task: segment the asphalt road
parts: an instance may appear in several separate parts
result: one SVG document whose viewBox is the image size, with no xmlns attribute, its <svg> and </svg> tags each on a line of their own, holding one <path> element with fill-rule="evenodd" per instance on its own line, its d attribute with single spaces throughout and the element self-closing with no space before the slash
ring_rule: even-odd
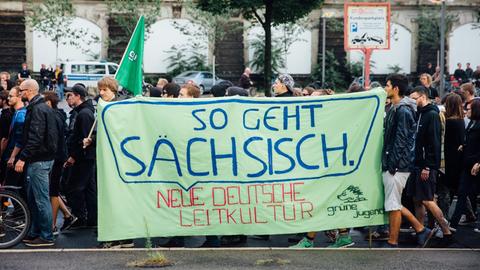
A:
<svg viewBox="0 0 480 270">
<path fill-rule="evenodd" d="M 200 250 L 175 250 L 149 251 L 130 250 L 112 251 L 79 251 L 27 252 L 11 251 L 7 253 L 0 252 L 0 269 L 12 270 L 17 269 L 69 269 L 73 270 L 80 269 L 135 269 L 127 266 L 127 263 L 148 258 L 151 253 L 159 252 L 175 264 L 167 269 L 270 269 L 353 269 L 357 270 L 366 269 L 433 269 L 437 270 L 444 269 L 480 269 L 480 251 L 462 250 L 373 250 L 346 249 L 342 250 L 271 250 L 267 249 L 255 250 Z"/>
</svg>

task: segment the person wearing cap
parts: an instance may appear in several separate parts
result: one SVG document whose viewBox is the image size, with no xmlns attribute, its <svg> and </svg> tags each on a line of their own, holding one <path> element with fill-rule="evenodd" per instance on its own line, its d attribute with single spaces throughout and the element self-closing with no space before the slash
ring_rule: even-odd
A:
<svg viewBox="0 0 480 270">
<path fill-rule="evenodd" d="M 94 148 L 83 149 L 83 139 L 87 137 L 94 122 L 94 107 L 91 99 L 86 100 L 87 94 L 87 90 L 82 85 L 76 84 L 71 89 L 72 94 L 71 99 L 77 114 L 72 132 L 67 142 L 68 158 L 63 167 L 71 167 L 70 177 L 66 180 L 66 196 L 74 216 L 78 217 L 78 221 L 75 225 L 82 226 L 80 225 L 96 226 L 97 220 L 97 211 L 96 184 L 94 178 L 95 152 Z"/>
<path fill-rule="evenodd" d="M 291 97 L 293 96 L 294 82 L 293 78 L 288 74 L 282 74 L 278 76 L 278 77 L 275 81 L 272 87 L 274 92 L 275 97 Z"/>
</svg>

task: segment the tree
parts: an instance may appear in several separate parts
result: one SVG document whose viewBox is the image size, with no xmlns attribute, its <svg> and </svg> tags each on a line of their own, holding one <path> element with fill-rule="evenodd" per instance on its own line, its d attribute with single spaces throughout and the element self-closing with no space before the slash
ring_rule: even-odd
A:
<svg viewBox="0 0 480 270">
<path fill-rule="evenodd" d="M 265 68 L 264 77 L 264 84 L 266 89 L 270 89 L 270 82 L 272 71 L 271 72 L 272 44 L 271 27 L 277 25 L 290 22 L 294 22 L 308 14 L 312 10 L 321 4 L 324 0 L 275 0 L 225 0 L 221 1 L 215 0 L 198 0 L 197 5 L 200 9 L 220 16 L 226 12 L 236 11 L 240 11 L 244 18 L 249 20 L 253 20 L 260 24 L 264 30 L 265 34 L 265 49 L 264 64 Z M 266 90 L 266 95 L 269 96 L 270 92 Z"/>
<path fill-rule="evenodd" d="M 71 26 L 75 16 L 75 10 L 70 0 L 44 0 L 40 3 L 34 3 L 33 0 L 29 0 L 27 3 L 27 11 L 26 22 L 32 29 L 40 32 L 51 39 L 51 41 L 55 43 L 56 48 L 55 61 L 58 61 L 58 49 L 60 44 L 66 45 L 67 43 L 77 48 L 81 48 L 83 53 L 89 53 L 89 49 L 82 49 L 86 46 L 81 45 L 89 45 L 93 43 L 99 42 L 99 37 L 90 33 L 87 29 L 79 28 L 72 28 Z"/>
<path fill-rule="evenodd" d="M 156 22 L 161 13 L 161 0 L 106 0 L 107 7 L 109 11 L 109 16 L 123 31 L 123 35 L 111 36 L 108 41 L 108 46 L 117 46 L 121 44 L 127 44 L 136 26 L 137 22 L 141 15 L 143 15 L 145 19 L 145 39 L 148 39 L 151 30 L 151 26 Z M 109 55 L 110 58 L 113 57 Z"/>
</svg>

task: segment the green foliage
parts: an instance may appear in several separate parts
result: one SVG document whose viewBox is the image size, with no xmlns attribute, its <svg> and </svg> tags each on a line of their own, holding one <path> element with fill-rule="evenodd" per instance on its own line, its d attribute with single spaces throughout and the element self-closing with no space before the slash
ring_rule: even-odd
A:
<svg viewBox="0 0 480 270">
<path fill-rule="evenodd" d="M 136 26 L 138 19 L 143 15 L 145 19 L 145 38 L 147 39 L 150 32 L 151 25 L 155 23 L 158 17 L 161 13 L 161 0 L 106 0 L 107 7 L 109 11 L 109 16 L 125 31 L 125 36 L 119 38 L 119 40 L 110 40 L 110 44 L 113 45 L 123 41 L 128 41 Z"/>
<path fill-rule="evenodd" d="M 362 61 L 352 62 L 346 61 L 347 63 L 347 70 L 351 78 L 352 79 L 356 77 L 359 77 L 363 75 L 363 63 Z"/>
<path fill-rule="evenodd" d="M 325 55 L 325 83 L 335 90 L 340 87 L 341 88 L 345 88 L 347 85 L 344 79 L 343 75 L 340 71 L 340 64 L 334 54 L 333 50 L 326 50 Z M 318 81 L 322 81 L 322 60 L 320 56 L 319 60 L 319 64 L 316 65 L 312 74 L 312 79 Z"/>
<path fill-rule="evenodd" d="M 401 69 L 400 65 L 396 64 L 394 65 L 388 65 L 389 74 L 390 73 L 394 73 L 396 74 L 401 72 L 402 71 L 402 67 Z"/>
<path fill-rule="evenodd" d="M 64 45 L 68 44 L 82 50 L 82 53 L 89 55 L 92 58 L 97 56 L 89 50 L 84 48 L 94 43 L 100 42 L 100 38 L 83 28 L 72 28 L 71 26 L 75 16 L 75 10 L 70 0 L 43 0 L 39 3 L 32 0 L 28 0 L 27 4 L 26 23 L 34 30 L 42 33 L 56 44 L 56 61 L 58 61 L 58 48 L 60 44 Z"/>
<path fill-rule="evenodd" d="M 419 26 L 418 37 L 418 41 L 420 46 L 431 47 L 433 51 L 438 49 L 440 45 L 440 39 L 441 35 L 440 30 L 441 17 L 440 7 L 433 7 L 429 6 L 431 7 L 421 9 L 418 19 L 417 17 L 417 22 Z M 446 31 L 451 28 L 454 21 L 458 20 L 458 15 L 447 14 L 445 18 L 446 26 Z"/>
<path fill-rule="evenodd" d="M 206 65 L 206 55 L 201 52 L 205 51 L 205 47 L 200 46 L 200 44 L 196 43 L 189 43 L 184 45 L 176 46 L 172 46 L 167 52 L 168 56 L 167 61 L 169 64 L 167 68 L 168 74 L 173 77 L 185 71 L 192 70 L 198 70 L 202 71 L 211 69 Z"/>
<path fill-rule="evenodd" d="M 251 42 L 250 45 L 253 49 L 253 59 L 248 63 L 254 71 L 261 74 L 264 74 L 265 70 L 264 60 L 265 56 L 265 35 L 257 34 Z M 283 47 L 280 41 L 276 40 L 272 44 L 272 57 L 271 66 L 273 73 L 279 73 L 279 69 L 284 68 L 285 66 L 285 60 L 283 56 L 284 52 Z"/>
</svg>

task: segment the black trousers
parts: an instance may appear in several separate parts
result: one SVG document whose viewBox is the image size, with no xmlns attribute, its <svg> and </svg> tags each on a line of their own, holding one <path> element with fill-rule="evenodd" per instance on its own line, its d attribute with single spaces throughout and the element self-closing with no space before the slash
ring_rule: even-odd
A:
<svg viewBox="0 0 480 270">
<path fill-rule="evenodd" d="M 97 223 L 97 196 L 96 183 L 94 173 L 95 160 L 81 160 L 75 162 L 71 169 L 69 177 L 66 183 L 66 191 L 67 203 L 71 208 L 74 215 L 78 217 L 81 222 L 85 222 L 86 225 L 95 226 Z"/>
</svg>

